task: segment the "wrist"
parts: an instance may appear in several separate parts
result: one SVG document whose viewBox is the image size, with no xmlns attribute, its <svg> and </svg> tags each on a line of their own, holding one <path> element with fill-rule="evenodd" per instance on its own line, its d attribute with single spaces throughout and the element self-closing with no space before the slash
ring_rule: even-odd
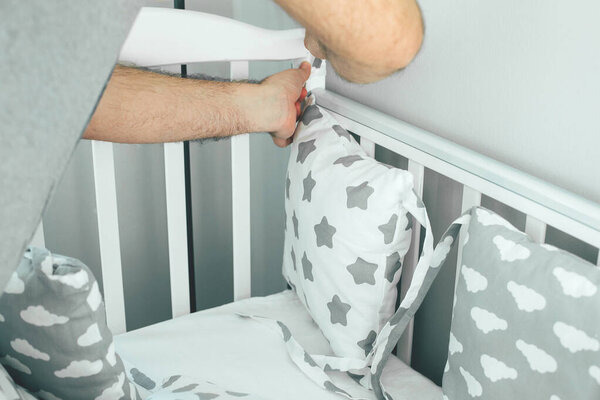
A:
<svg viewBox="0 0 600 400">
<path fill-rule="evenodd" d="M 262 132 L 269 132 L 275 129 L 276 123 L 275 118 L 277 112 L 273 109 L 278 105 L 272 100 L 276 95 L 275 91 L 267 85 L 247 83 L 239 83 L 236 87 L 232 101 L 235 105 L 236 111 L 243 122 L 239 133 Z"/>
</svg>

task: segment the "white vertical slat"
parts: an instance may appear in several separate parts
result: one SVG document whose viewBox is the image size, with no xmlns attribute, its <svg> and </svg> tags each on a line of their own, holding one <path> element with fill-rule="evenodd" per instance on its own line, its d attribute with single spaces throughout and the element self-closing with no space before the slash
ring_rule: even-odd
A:
<svg viewBox="0 0 600 400">
<path fill-rule="evenodd" d="M 232 183 L 232 208 L 233 230 L 233 268 L 234 290 L 234 302 L 251 296 L 251 249 L 250 208 L 250 149 L 249 134 L 235 136 L 231 138 Z M 230 76 L 232 80 L 242 80 L 248 78 L 249 70 L 249 64 L 245 61 L 231 62 Z"/>
<path fill-rule="evenodd" d="M 420 246 L 421 228 L 419 223 L 413 217 L 412 237 L 411 248 L 404 259 L 400 291 L 401 298 L 404 298 L 410 285 L 420 254 Z M 397 346 L 397 356 L 409 366 L 411 362 L 414 324 L 411 320 Z M 423 195 L 424 173 L 424 166 L 409 159 L 408 166 L 408 171 L 414 176 L 414 191 L 421 199 Z"/>
<path fill-rule="evenodd" d="M 525 232 L 537 243 L 544 243 L 545 241 L 547 226 L 545 223 L 527 214 L 526 221 Z"/>
<path fill-rule="evenodd" d="M 367 155 L 371 157 L 375 157 L 375 143 L 372 141 L 361 136 L 360 141 L 360 145 L 367 154 Z"/>
<path fill-rule="evenodd" d="M 482 194 L 479 192 L 467 186 L 463 186 L 461 213 L 465 212 L 473 207 L 479 206 L 481 204 Z M 462 265 L 462 251 L 467 239 L 466 235 L 468 226 L 463 225 L 460 232 L 458 245 L 457 264 L 455 280 L 455 288 L 460 276 L 460 272 Z"/>
<path fill-rule="evenodd" d="M 121 260 L 116 191 L 113 148 L 113 143 L 93 141 L 92 146 L 93 161 L 99 240 L 105 302 L 108 326 L 113 334 L 118 334 L 126 331 L 126 325 L 124 295 Z"/>
<path fill-rule="evenodd" d="M 187 229 L 186 198 L 184 156 L 184 143 L 164 143 L 165 183 L 167 215 L 168 237 L 171 302 L 172 314 L 173 318 L 190 313 L 190 300 L 187 244 L 188 244 Z"/>
<path fill-rule="evenodd" d="M 31 246 L 42 248 L 45 248 L 45 239 L 44 234 L 43 221 L 40 221 L 40 223 L 38 226 L 30 243 L 30 247 Z"/>
</svg>

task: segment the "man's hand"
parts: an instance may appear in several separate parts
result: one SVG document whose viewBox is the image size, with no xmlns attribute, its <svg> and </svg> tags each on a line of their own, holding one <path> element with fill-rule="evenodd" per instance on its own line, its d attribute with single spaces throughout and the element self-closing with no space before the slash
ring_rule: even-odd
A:
<svg viewBox="0 0 600 400">
<path fill-rule="evenodd" d="M 283 71 L 269 77 L 260 84 L 264 94 L 259 99 L 261 106 L 258 112 L 264 112 L 263 118 L 266 118 L 268 129 L 272 136 L 275 144 L 280 147 L 285 147 L 291 143 L 296 124 L 301 112 L 301 103 L 307 95 L 304 85 L 310 74 L 311 67 L 308 62 L 303 62 L 298 69 L 292 69 Z"/>
</svg>

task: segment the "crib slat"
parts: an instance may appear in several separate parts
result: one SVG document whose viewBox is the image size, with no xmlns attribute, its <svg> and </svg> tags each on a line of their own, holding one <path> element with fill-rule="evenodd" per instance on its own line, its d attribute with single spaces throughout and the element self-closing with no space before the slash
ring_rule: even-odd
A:
<svg viewBox="0 0 600 400">
<path fill-rule="evenodd" d="M 375 143 L 372 141 L 361 136 L 360 140 L 360 144 L 363 149 L 370 157 L 374 157 L 375 155 Z"/>
<path fill-rule="evenodd" d="M 421 228 L 419 223 L 413 219 L 411 247 L 404 259 L 402 275 L 400 287 L 400 297 L 404 298 L 408 290 L 420 255 L 420 246 Z M 414 325 L 413 321 L 411 320 L 397 346 L 397 356 L 408 365 L 410 365 L 412 354 L 413 333 Z M 424 173 L 424 166 L 410 159 L 408 165 L 408 171 L 414 176 L 414 191 L 421 199 L 423 195 Z"/>
<path fill-rule="evenodd" d="M 113 334 L 118 334 L 126 331 L 126 323 L 120 245 L 118 219 L 113 149 L 113 143 L 93 141 L 92 146 L 94 176 L 100 251 L 103 280 L 104 295 L 108 326 Z"/>
<path fill-rule="evenodd" d="M 240 300 L 251 296 L 251 253 L 250 204 L 250 139 L 248 134 L 231 137 L 232 197 L 233 243 L 233 258 L 234 300 Z M 242 80 L 248 78 L 249 70 L 249 64 L 245 61 L 231 62 L 230 76 L 232 80 Z"/>
<path fill-rule="evenodd" d="M 537 243 L 544 243 L 545 241 L 547 226 L 545 223 L 527 214 L 526 221 L 525 232 Z"/>
<path fill-rule="evenodd" d="M 473 207 L 479 206 L 481 204 L 482 194 L 468 186 L 463 186 L 461 214 Z M 460 270 L 462 266 L 462 251 L 466 241 L 466 232 L 467 226 L 463 226 L 459 235 L 457 262 L 456 274 L 455 279 L 455 289 L 460 277 Z"/>
<path fill-rule="evenodd" d="M 41 248 L 45 248 L 45 239 L 44 234 L 43 221 L 40 221 L 40 223 L 37 228 L 31 241 L 30 246 L 38 247 Z"/>
<path fill-rule="evenodd" d="M 190 304 L 187 243 L 187 226 L 184 157 L 184 143 L 164 143 L 165 179 L 168 237 L 171 302 L 172 314 L 173 318 L 190 313 Z"/>
</svg>

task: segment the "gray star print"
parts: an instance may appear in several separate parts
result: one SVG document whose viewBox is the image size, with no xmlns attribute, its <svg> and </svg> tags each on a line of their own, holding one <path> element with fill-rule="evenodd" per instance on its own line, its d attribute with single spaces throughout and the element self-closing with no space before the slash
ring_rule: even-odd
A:
<svg viewBox="0 0 600 400">
<path fill-rule="evenodd" d="M 407 224 L 405 228 L 405 231 L 408 231 L 412 229 L 413 223 L 413 219 L 411 215 L 408 214 L 406 215 L 407 219 Z"/>
<path fill-rule="evenodd" d="M 388 244 L 392 242 L 394 235 L 398 218 L 398 214 L 392 214 L 389 221 L 385 224 L 380 225 L 378 228 L 383 234 L 384 236 L 384 244 Z"/>
<path fill-rule="evenodd" d="M 316 237 L 316 242 L 318 247 L 325 246 L 329 248 L 333 248 L 332 238 L 336 231 L 336 228 L 328 224 L 327 218 L 323 217 L 320 223 L 314 226 Z"/>
<path fill-rule="evenodd" d="M 354 163 L 359 160 L 363 160 L 363 158 L 358 155 L 347 155 L 349 156 L 345 156 L 338 159 L 333 163 L 334 165 L 341 164 L 345 167 L 349 167 Z"/>
<path fill-rule="evenodd" d="M 397 271 L 401 268 L 401 264 L 400 257 L 399 253 L 394 253 L 386 257 L 386 264 L 385 277 L 390 283 L 393 282 L 394 277 Z"/>
<path fill-rule="evenodd" d="M 289 198 L 289 193 L 291 182 L 289 176 L 289 174 L 286 178 L 286 196 L 288 200 Z"/>
<path fill-rule="evenodd" d="M 352 136 L 348 133 L 349 132 L 339 125 L 333 125 L 332 128 L 338 135 L 339 136 L 345 138 L 350 142 L 352 141 L 351 137 Z"/>
<path fill-rule="evenodd" d="M 298 152 L 296 162 L 304 163 L 309 154 L 316 150 L 316 146 L 314 144 L 316 140 L 317 139 L 313 139 L 308 141 L 300 143 L 299 142 L 298 148 Z"/>
<path fill-rule="evenodd" d="M 334 295 L 331 302 L 327 303 L 327 306 L 330 312 L 330 319 L 332 324 L 340 324 L 347 327 L 347 314 L 351 308 L 350 304 L 343 303 L 338 295 Z"/>
<path fill-rule="evenodd" d="M 303 181 L 304 192 L 303 195 L 302 200 L 307 200 L 309 203 L 311 200 L 312 191 L 317 182 L 312 178 L 312 170 Z"/>
<path fill-rule="evenodd" d="M 375 285 L 375 279 L 374 274 L 378 267 L 377 264 L 370 263 L 359 257 L 358 257 L 355 263 L 347 266 L 347 269 L 353 277 L 354 280 L 357 285 L 366 283 L 370 285 Z"/>
<path fill-rule="evenodd" d="M 312 271 L 312 264 L 308 259 L 306 253 L 304 253 L 301 261 L 302 263 L 303 271 L 305 279 L 309 280 L 310 281 L 314 281 L 314 279 Z"/>
<path fill-rule="evenodd" d="M 317 106 L 313 104 L 313 105 L 308 106 L 305 110 L 301 119 L 304 125 L 309 125 L 312 121 L 323 117 L 320 111 Z"/>
<path fill-rule="evenodd" d="M 198 396 L 199 400 L 211 400 L 216 398 L 220 396 L 218 394 L 210 393 L 205 393 L 197 392 L 199 393 L 194 393 Z"/>
<path fill-rule="evenodd" d="M 358 186 L 350 186 L 346 188 L 347 196 L 347 208 L 351 208 L 356 207 L 365 210 L 367 209 L 367 205 L 368 199 L 374 192 L 373 188 L 369 186 L 367 180 Z"/>
<path fill-rule="evenodd" d="M 294 233 L 297 239 L 298 237 L 299 239 L 298 226 L 298 220 L 296 216 L 295 211 L 293 213 L 292 221 L 293 223 Z"/>
<path fill-rule="evenodd" d="M 293 263 L 293 267 L 295 271 L 297 269 L 296 266 L 296 260 L 295 253 L 292 247 L 291 254 L 291 258 Z"/>
<path fill-rule="evenodd" d="M 376 332 L 374 331 L 370 331 L 368 335 L 365 339 L 358 342 L 357 343 L 358 346 L 364 350 L 365 354 L 366 357 L 372 349 L 373 348 L 373 344 L 376 338 Z"/>
</svg>

